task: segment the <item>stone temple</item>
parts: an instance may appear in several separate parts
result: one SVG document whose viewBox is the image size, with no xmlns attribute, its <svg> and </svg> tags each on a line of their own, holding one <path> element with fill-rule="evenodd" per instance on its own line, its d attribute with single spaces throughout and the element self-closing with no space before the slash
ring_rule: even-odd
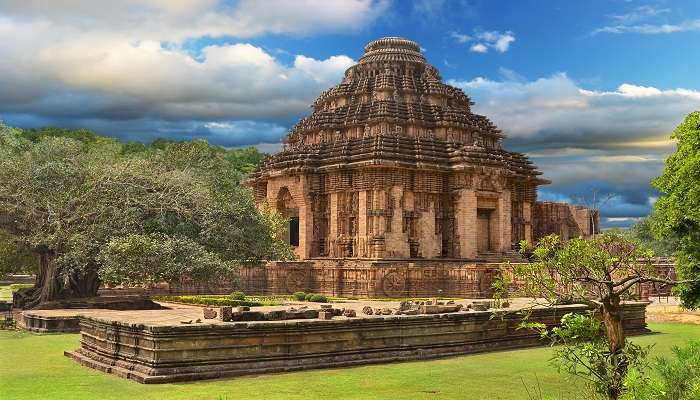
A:
<svg viewBox="0 0 700 400">
<path fill-rule="evenodd" d="M 356 65 L 349 68 L 340 84 L 322 93 L 312 106 L 312 114 L 298 122 L 284 139 L 284 150 L 265 159 L 248 180 L 259 205 L 267 204 L 289 218 L 288 243 L 294 246 L 299 262 L 273 262 L 262 268 L 246 268 L 242 273 L 242 285 L 251 292 L 280 293 L 302 290 L 336 295 L 397 296 L 446 294 L 477 297 L 487 296 L 494 267 L 506 260 L 518 262 L 517 244 L 522 240 L 530 241 L 550 232 L 568 237 L 593 235 L 597 215 L 591 210 L 564 204 L 536 202 L 537 186 L 549 183 L 525 155 L 503 149 L 504 134 L 488 118 L 471 112 L 472 100 L 461 90 L 443 83 L 438 70 L 427 62 L 416 42 L 396 37 L 387 37 L 370 42 Z"/>
</svg>

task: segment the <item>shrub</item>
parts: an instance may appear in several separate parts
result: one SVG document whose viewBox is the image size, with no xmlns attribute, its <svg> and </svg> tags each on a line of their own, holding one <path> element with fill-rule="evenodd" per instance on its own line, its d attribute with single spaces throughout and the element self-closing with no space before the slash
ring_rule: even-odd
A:
<svg viewBox="0 0 700 400">
<path fill-rule="evenodd" d="M 246 296 L 243 292 L 239 291 L 234 291 L 236 292 L 231 293 L 230 298 L 233 300 L 237 300 L 242 301 L 246 300 Z"/>
<path fill-rule="evenodd" d="M 304 301 L 307 295 L 306 293 L 300 291 L 293 293 L 294 300 L 300 301 Z"/>
<path fill-rule="evenodd" d="M 311 301 L 311 297 L 312 298 L 314 294 L 310 293 L 308 294 L 306 294 L 304 300 L 307 301 Z"/>
<path fill-rule="evenodd" d="M 311 296 L 310 300 L 311 302 L 326 303 L 328 302 L 328 298 L 324 295 L 320 294 L 315 294 Z"/>
<path fill-rule="evenodd" d="M 26 288 L 30 288 L 34 287 L 34 284 L 29 283 L 25 284 L 20 283 L 10 284 L 10 288 L 12 292 L 18 291 L 20 289 Z"/>
<path fill-rule="evenodd" d="M 226 297 L 204 296 L 190 296 L 185 295 L 181 296 L 152 296 L 153 300 L 157 301 L 174 302 L 190 304 L 214 306 L 230 306 L 234 307 L 239 306 L 251 306 L 251 307 L 264 305 L 262 303 L 254 301 L 247 301 L 235 300 Z"/>
</svg>

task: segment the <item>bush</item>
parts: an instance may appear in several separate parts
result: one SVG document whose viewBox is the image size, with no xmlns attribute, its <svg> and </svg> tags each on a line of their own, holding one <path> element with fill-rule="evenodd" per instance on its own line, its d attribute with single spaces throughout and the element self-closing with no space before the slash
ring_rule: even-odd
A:
<svg viewBox="0 0 700 400">
<path fill-rule="evenodd" d="M 300 301 L 304 301 L 307 295 L 306 293 L 300 291 L 293 293 L 294 300 Z"/>
<path fill-rule="evenodd" d="M 307 301 L 311 301 L 311 297 L 312 298 L 314 294 L 310 293 L 308 294 L 306 294 L 304 300 Z"/>
<path fill-rule="evenodd" d="M 10 287 L 11 291 L 14 292 L 18 291 L 20 289 L 26 288 L 30 288 L 34 287 L 34 284 L 28 283 L 30 284 L 25 284 L 18 283 L 14 284 L 11 284 Z"/>
<path fill-rule="evenodd" d="M 328 302 L 328 298 L 324 295 L 320 294 L 315 294 L 311 296 L 310 300 L 311 302 L 326 303 Z"/>
<path fill-rule="evenodd" d="M 253 301 L 234 300 L 226 297 L 204 296 L 189 296 L 185 295 L 183 296 L 152 296 L 153 300 L 158 301 L 173 302 L 190 304 L 214 306 L 229 306 L 233 307 L 242 306 L 251 306 L 251 307 L 264 305 L 261 302 Z"/>
<path fill-rule="evenodd" d="M 243 292 L 239 291 L 234 291 L 229 297 L 233 300 L 237 300 L 242 301 L 246 300 L 246 296 Z"/>
</svg>

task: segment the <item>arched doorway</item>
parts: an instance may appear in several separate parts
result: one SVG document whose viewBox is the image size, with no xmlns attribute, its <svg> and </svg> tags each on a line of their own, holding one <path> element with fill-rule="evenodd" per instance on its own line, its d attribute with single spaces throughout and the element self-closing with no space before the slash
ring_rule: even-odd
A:
<svg viewBox="0 0 700 400">
<path fill-rule="evenodd" d="M 277 197 L 276 208 L 278 212 L 284 217 L 288 219 L 288 223 L 283 237 L 286 243 L 294 247 L 298 247 L 300 242 L 299 221 L 299 209 L 287 187 L 283 187 L 279 192 Z"/>
</svg>

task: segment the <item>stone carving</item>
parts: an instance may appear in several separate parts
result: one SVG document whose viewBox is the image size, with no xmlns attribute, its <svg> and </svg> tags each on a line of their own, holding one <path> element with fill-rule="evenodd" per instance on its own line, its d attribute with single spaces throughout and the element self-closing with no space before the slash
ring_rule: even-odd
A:
<svg viewBox="0 0 700 400">
<path fill-rule="evenodd" d="M 293 270 L 288 273 L 286 277 L 286 287 L 289 293 L 294 293 L 300 291 L 304 291 L 306 288 L 307 277 L 305 272 L 300 270 Z"/>
<path fill-rule="evenodd" d="M 382 281 L 382 287 L 384 294 L 388 297 L 400 297 L 405 294 L 405 278 L 397 272 L 391 272 L 385 276 Z"/>
</svg>

